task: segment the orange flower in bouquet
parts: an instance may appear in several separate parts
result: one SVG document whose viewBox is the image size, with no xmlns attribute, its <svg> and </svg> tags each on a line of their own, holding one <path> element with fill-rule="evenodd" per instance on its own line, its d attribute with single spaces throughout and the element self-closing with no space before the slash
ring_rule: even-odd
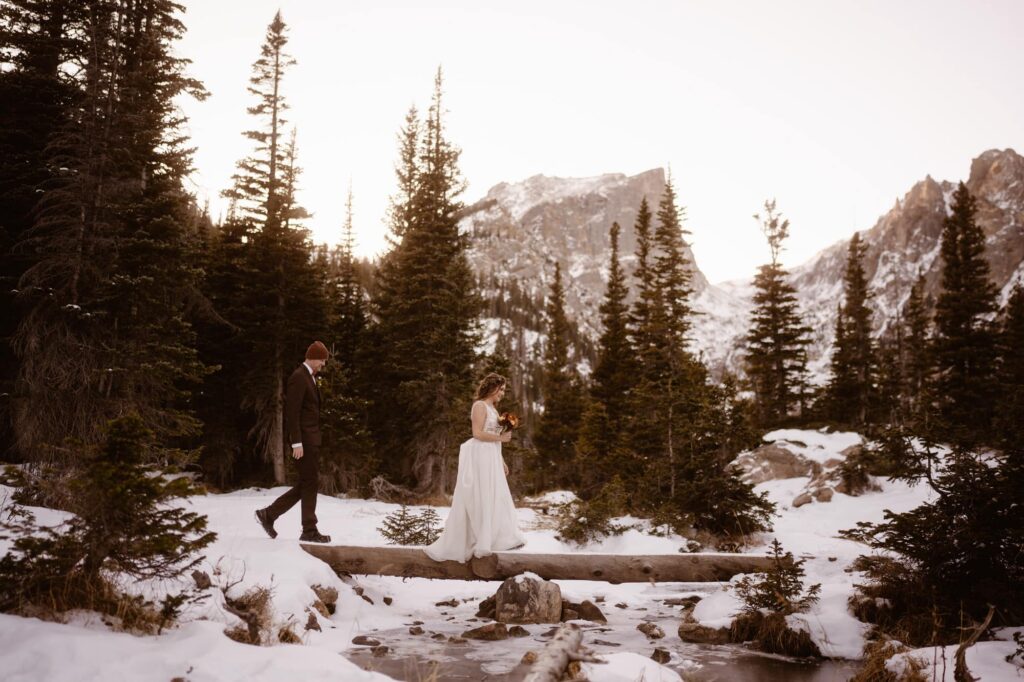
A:
<svg viewBox="0 0 1024 682">
<path fill-rule="evenodd" d="M 516 429 L 519 425 L 519 420 L 518 416 L 510 412 L 506 412 L 501 414 L 500 415 L 498 421 L 502 433 Z"/>
</svg>

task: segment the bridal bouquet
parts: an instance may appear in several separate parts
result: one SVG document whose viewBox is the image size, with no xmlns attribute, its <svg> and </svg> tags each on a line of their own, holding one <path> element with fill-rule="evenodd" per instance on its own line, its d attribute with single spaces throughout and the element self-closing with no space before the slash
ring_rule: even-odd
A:
<svg viewBox="0 0 1024 682">
<path fill-rule="evenodd" d="M 498 421 L 502 433 L 513 430 L 519 426 L 519 420 L 518 416 L 510 412 L 505 412 L 500 415 Z"/>
</svg>

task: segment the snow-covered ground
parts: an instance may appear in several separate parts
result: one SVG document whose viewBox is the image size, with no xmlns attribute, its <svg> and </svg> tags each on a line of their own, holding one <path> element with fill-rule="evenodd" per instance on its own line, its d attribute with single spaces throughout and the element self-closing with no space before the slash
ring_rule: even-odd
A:
<svg viewBox="0 0 1024 682">
<path fill-rule="evenodd" d="M 0 616 L 0 678 L 7 680 L 191 680 L 389 680 L 365 668 L 402 673 L 400 662 L 414 657 L 439 664 L 440 677 L 469 669 L 497 676 L 523 669 L 519 662 L 525 652 L 543 647 L 549 626 L 526 626 L 531 636 L 499 642 L 450 643 L 448 639 L 482 623 L 474 618 L 480 600 L 494 594 L 497 583 L 362 576 L 341 580 L 329 567 L 302 550 L 297 541 L 300 529 L 298 506 L 276 522 L 280 537 L 270 541 L 253 519 L 253 510 L 266 505 L 285 489 L 254 489 L 191 498 L 188 504 L 205 515 L 219 539 L 205 551 L 202 569 L 213 579 L 205 600 L 184 613 L 181 626 L 152 638 L 112 632 L 96 614 L 75 614 L 63 625 L 7 615 Z M 704 597 L 693 613 L 703 624 L 727 625 L 739 604 L 728 587 L 715 584 L 610 584 L 593 581 L 559 581 L 565 599 L 596 601 L 608 619 L 607 627 L 587 624 L 584 641 L 609 662 L 587 665 L 591 680 L 679 680 L 679 674 L 731 665 L 744 656 L 737 648 L 683 644 L 676 635 L 681 607 L 664 601 L 693 593 Z M 773 533 L 761 535 L 747 551 L 763 552 L 776 536 L 787 550 L 806 558 L 807 581 L 822 583 L 821 601 L 808 613 L 790 617 L 793 625 L 807 630 L 826 657 L 859 659 L 867 628 L 848 613 L 847 602 L 859 577 L 845 571 L 863 547 L 836 535 L 859 521 L 880 521 L 884 510 L 907 511 L 926 499 L 926 489 L 881 481 L 882 490 L 853 498 L 837 493 L 830 502 L 790 506 L 809 479 L 795 478 L 759 484 L 780 509 Z M 637 528 L 582 548 L 557 541 L 553 521 L 540 508 L 572 498 L 570 493 L 554 493 L 517 512 L 531 552 L 654 553 L 677 554 L 685 538 L 648 535 Z M 376 529 L 397 506 L 376 501 L 319 497 L 320 528 L 340 544 L 367 546 L 387 544 Z M 302 645 L 249 646 L 229 640 L 222 631 L 241 622 L 225 609 L 223 586 L 233 600 L 256 586 L 271 587 L 273 633 L 287 626 L 301 638 Z M 771 438 L 798 443 L 804 456 L 823 463 L 860 439 L 855 435 L 792 430 L 770 434 Z M 310 610 L 317 597 L 314 584 L 338 590 L 337 612 L 328 618 Z M 369 635 L 390 648 L 384 659 L 351 642 L 358 635 Z M 652 642 L 634 628 L 643 621 L 656 622 L 667 637 Z M 175 586 L 163 584 L 127 586 L 153 596 Z M 649 658 L 655 647 L 667 649 L 673 658 L 663 667 Z M 41 522 L 60 523 L 60 513 L 34 508 Z M 994 665 L 985 647 L 971 655 Z M 322 630 L 304 629 L 312 613 Z M 759 679 L 752 677 L 697 676 L 701 679 Z M 410 634 L 409 627 L 422 626 L 423 635 Z M 443 519 L 449 509 L 437 509 Z"/>
</svg>

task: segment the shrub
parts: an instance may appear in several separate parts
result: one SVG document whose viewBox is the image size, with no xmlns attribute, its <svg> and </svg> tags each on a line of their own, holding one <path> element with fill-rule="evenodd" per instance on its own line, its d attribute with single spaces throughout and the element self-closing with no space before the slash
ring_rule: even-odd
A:
<svg viewBox="0 0 1024 682">
<path fill-rule="evenodd" d="M 196 554 L 215 539 L 215 534 L 206 530 L 206 518 L 174 504 L 174 500 L 194 491 L 188 478 L 168 479 L 142 465 L 142 458 L 153 437 L 138 417 L 124 417 L 108 424 L 106 443 L 86 453 L 86 461 L 68 483 L 69 507 L 76 516 L 54 528 L 38 526 L 31 514 L 11 510 L 0 522 L 0 537 L 13 540 L 11 550 L 0 559 L 0 611 L 22 610 L 31 605 L 54 609 L 87 608 L 116 615 L 126 600 L 142 607 L 145 603 L 123 595 L 119 597 L 108 576 L 121 574 L 135 579 L 176 578 L 202 560 Z M 164 602 L 159 622 L 174 615 L 185 601 L 180 595 L 170 595 Z"/>
<path fill-rule="evenodd" d="M 959 628 L 965 617 L 981 621 L 990 604 L 998 604 L 997 624 L 1017 625 L 1024 616 L 1024 566 L 1019 558 L 1024 555 L 1024 518 L 1019 509 L 1019 491 L 1024 488 L 1024 464 L 1019 456 L 1000 453 L 980 455 L 956 448 L 943 459 L 929 456 L 923 477 L 936 494 L 933 499 L 906 513 L 886 512 L 882 523 L 859 523 L 857 528 L 843 532 L 844 536 L 867 543 L 878 554 L 861 557 L 854 566 L 870 579 L 858 589 L 867 599 L 883 599 L 888 606 L 876 615 L 878 627 L 913 646 L 933 645 L 937 640 L 958 641 Z"/>
<path fill-rule="evenodd" d="M 429 507 L 418 514 L 411 512 L 407 505 L 402 504 L 399 509 L 385 517 L 381 526 L 376 529 L 388 540 L 389 544 L 408 545 L 428 545 L 433 543 L 441 533 L 440 519 L 434 509 Z"/>
<path fill-rule="evenodd" d="M 782 613 L 774 612 L 766 614 L 758 611 L 740 614 L 730 626 L 729 639 L 735 643 L 751 642 L 752 647 L 763 652 L 795 657 L 820 657 L 821 653 L 806 631 L 790 629 L 787 624 L 785 617 Z"/>
<path fill-rule="evenodd" d="M 818 601 L 821 584 L 810 585 L 805 592 L 803 583 L 804 571 L 802 567 L 804 560 L 795 560 L 791 552 L 784 552 L 781 543 L 777 540 L 773 540 L 771 547 L 772 564 L 768 571 L 743 577 L 734 584 L 737 595 L 742 601 L 744 611 L 749 614 L 759 613 L 763 610 L 784 615 L 805 611 Z"/>
<path fill-rule="evenodd" d="M 565 541 L 583 544 L 601 539 L 609 535 L 621 534 L 626 528 L 612 522 L 612 518 L 621 514 L 626 502 L 626 494 L 621 479 L 616 475 L 610 482 L 604 485 L 599 493 L 588 501 L 576 500 L 560 505 L 558 509 L 558 538 Z"/>
</svg>

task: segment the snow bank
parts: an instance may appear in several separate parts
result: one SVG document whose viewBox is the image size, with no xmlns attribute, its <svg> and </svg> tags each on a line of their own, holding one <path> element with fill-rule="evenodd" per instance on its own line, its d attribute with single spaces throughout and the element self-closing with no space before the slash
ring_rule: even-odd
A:
<svg viewBox="0 0 1024 682">
<path fill-rule="evenodd" d="M 969 670 L 975 678 L 984 682 L 1020 682 L 1024 677 L 1024 669 L 1006 661 L 1006 657 L 1012 654 L 1016 649 L 1016 643 L 1001 641 L 977 642 L 968 649 L 966 655 L 966 663 Z M 954 682 L 956 646 L 946 646 L 917 649 L 896 655 L 886 662 L 886 668 L 898 677 L 910 666 L 908 660 L 911 656 L 924 666 L 922 673 L 929 682 Z"/>
<path fill-rule="evenodd" d="M 830 459 L 844 459 L 839 453 L 849 447 L 862 444 L 863 440 L 859 434 L 852 432 L 829 432 L 825 430 L 782 429 L 766 433 L 762 439 L 766 444 L 783 440 L 788 448 L 810 460 L 823 464 Z"/>
<path fill-rule="evenodd" d="M 805 585 L 821 584 L 820 600 L 806 613 L 790 615 L 787 620 L 792 629 L 806 631 L 824 656 L 835 658 L 861 659 L 869 626 L 856 619 L 848 610 L 848 601 L 863 576 L 846 570 L 857 557 L 868 550 L 864 545 L 839 537 L 839 531 L 854 527 L 858 521 L 880 522 L 886 509 L 896 512 L 909 511 L 930 498 L 932 492 L 925 485 L 912 486 L 899 482 L 879 481 L 882 490 L 853 497 L 837 492 L 830 502 L 808 504 L 795 509 L 791 505 L 794 497 L 804 490 L 810 479 L 803 477 L 767 481 L 755 487 L 777 505 L 778 516 L 773 520 L 773 532 L 762 537 L 760 543 L 750 548 L 750 552 L 767 552 L 772 539 L 778 539 L 786 550 L 805 560 Z M 857 433 L 788 429 L 769 432 L 762 439 L 767 442 L 785 441 L 787 447 L 810 459 L 823 463 L 830 459 L 843 459 L 842 450 L 863 442 Z M 741 603 L 727 587 L 701 601 L 692 614 L 699 623 L 710 627 L 727 627 L 740 609 Z"/>
<path fill-rule="evenodd" d="M 648 658 L 636 653 L 623 652 L 601 656 L 605 663 L 585 663 L 581 666 L 584 676 L 588 679 L 604 682 L 635 682 L 639 680 L 646 682 L 682 682 L 681 676 L 674 671 Z"/>
<path fill-rule="evenodd" d="M 337 653 L 324 649 L 291 645 L 260 647 L 239 644 L 222 635 L 222 624 L 196 621 L 159 636 L 141 637 L 0 614 L 0 669 L 8 682 L 80 682 L 121 680 L 166 682 L 177 677 L 195 682 L 223 682 L 261 680 L 301 680 L 308 682 L 345 680 L 355 682 L 383 682 L 392 678 L 361 669 Z"/>
</svg>

